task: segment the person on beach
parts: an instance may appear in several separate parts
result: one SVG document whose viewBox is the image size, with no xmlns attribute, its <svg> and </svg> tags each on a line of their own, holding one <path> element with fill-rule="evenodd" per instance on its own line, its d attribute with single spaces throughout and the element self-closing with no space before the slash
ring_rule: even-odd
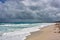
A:
<svg viewBox="0 0 60 40">
<path fill-rule="evenodd" d="M 55 28 L 59 34 L 60 32 L 60 21 L 57 21 L 55 25 Z M 55 33 L 56 33 L 56 32 L 55 31 Z"/>
</svg>

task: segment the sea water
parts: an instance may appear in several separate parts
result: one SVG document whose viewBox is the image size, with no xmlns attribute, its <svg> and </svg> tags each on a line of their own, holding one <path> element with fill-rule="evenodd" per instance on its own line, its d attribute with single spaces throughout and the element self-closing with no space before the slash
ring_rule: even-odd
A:
<svg viewBox="0 0 60 40">
<path fill-rule="evenodd" d="M 16 23 L 18 24 L 14 23 L 16 24 L 12 23 L 0 23 L 0 40 L 25 40 L 26 38 L 26 36 L 31 35 L 30 32 L 34 32 L 40 30 L 39 28 L 43 27 L 47 25 L 54 24 L 52 23 Z"/>
</svg>

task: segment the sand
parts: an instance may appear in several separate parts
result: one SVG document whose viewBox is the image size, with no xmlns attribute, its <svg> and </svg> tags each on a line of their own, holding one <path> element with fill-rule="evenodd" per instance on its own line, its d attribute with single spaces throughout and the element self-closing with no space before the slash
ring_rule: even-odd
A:
<svg viewBox="0 0 60 40">
<path fill-rule="evenodd" d="M 50 25 L 50 26 L 43 28 L 39 31 L 31 33 L 31 35 L 26 37 L 28 38 L 25 40 L 60 40 L 60 33 L 56 33 L 55 34 L 56 30 L 54 30 L 55 25 Z"/>
</svg>

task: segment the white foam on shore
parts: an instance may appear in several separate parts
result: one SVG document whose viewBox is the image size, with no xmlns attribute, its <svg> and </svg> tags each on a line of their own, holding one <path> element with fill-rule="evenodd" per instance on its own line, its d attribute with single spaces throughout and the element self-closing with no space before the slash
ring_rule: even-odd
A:
<svg viewBox="0 0 60 40">
<path fill-rule="evenodd" d="M 15 31 L 13 32 L 3 33 L 1 37 L 0 35 L 0 40 L 22 40 L 26 39 L 26 36 L 31 35 L 30 32 L 33 32 L 41 30 L 38 28 L 41 28 L 48 25 L 55 24 L 53 23 L 44 23 L 46 24 L 35 26 L 37 27 L 25 28 L 21 30 Z"/>
</svg>

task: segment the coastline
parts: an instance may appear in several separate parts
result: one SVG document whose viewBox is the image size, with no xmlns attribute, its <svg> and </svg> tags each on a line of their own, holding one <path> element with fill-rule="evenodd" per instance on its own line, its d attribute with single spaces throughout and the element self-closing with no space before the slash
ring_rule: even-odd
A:
<svg viewBox="0 0 60 40">
<path fill-rule="evenodd" d="M 38 33 L 39 35 L 41 32 L 40 30 L 44 28 L 48 27 L 47 25 L 51 25 L 52 23 L 43 23 L 41 24 L 40 23 L 34 26 L 34 27 L 31 26 L 32 27 L 25 28 L 20 30 L 12 31 L 11 32 L 4 32 L 0 38 L 0 40 L 25 40 L 27 37 L 31 35 L 31 32 L 32 34 L 35 34 L 35 32 L 39 32 L 40 31 L 40 33 Z M 2 25 L 2 26 L 5 26 L 5 25 Z M 54 23 L 53 23 L 54 24 Z M 21 25 L 21 24 L 20 24 Z M 8 26 L 8 25 L 7 26 Z M 9 25 L 10 26 L 10 25 Z M 12 25 L 13 26 L 13 25 Z M 14 25 L 15 26 L 15 25 Z M 37 33 L 36 34 L 37 34 Z"/>
<path fill-rule="evenodd" d="M 58 40 L 56 39 L 60 40 L 60 36 L 59 38 L 60 34 L 56 33 L 53 33 L 56 31 L 54 29 L 55 25 L 53 24 L 54 25 L 49 25 L 45 27 L 41 28 L 40 29 L 40 30 L 35 32 L 31 32 L 31 35 L 27 36 L 28 37 L 24 40 Z"/>
</svg>

